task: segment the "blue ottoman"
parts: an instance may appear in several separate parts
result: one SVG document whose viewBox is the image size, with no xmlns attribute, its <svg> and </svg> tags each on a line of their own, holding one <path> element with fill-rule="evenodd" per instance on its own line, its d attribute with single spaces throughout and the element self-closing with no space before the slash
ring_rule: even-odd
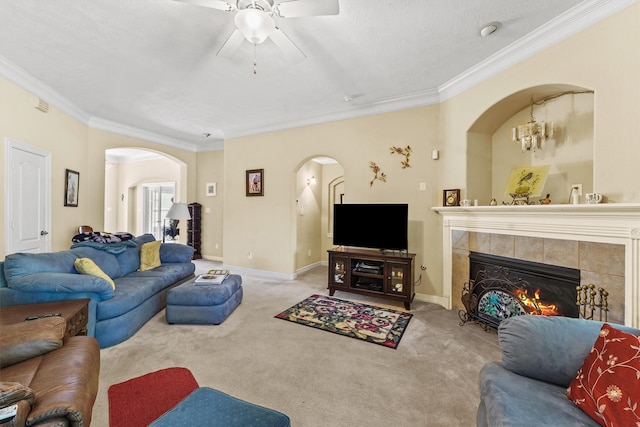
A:
<svg viewBox="0 0 640 427">
<path fill-rule="evenodd" d="M 167 322 L 171 324 L 221 324 L 241 302 L 243 294 L 242 279 L 241 275 L 231 274 L 221 284 L 201 285 L 196 285 L 191 281 L 170 289 L 167 293 L 166 318 Z"/>
<path fill-rule="evenodd" d="M 195 390 L 170 410 L 154 421 L 149 427 L 213 426 L 236 427 L 290 427 L 290 420 L 288 416 L 282 413 L 238 399 L 219 391 L 206 387 L 202 387 Z"/>
</svg>

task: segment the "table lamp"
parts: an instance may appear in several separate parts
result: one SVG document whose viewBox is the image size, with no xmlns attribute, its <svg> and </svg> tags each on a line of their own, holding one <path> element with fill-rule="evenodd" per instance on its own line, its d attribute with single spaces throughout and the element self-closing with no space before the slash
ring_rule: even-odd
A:
<svg viewBox="0 0 640 427">
<path fill-rule="evenodd" d="M 191 218 L 188 207 L 186 203 L 173 203 L 166 216 L 163 222 L 163 242 L 165 242 L 166 230 L 164 226 L 164 222 L 166 219 L 175 220 L 182 220 L 180 219 L 190 220 Z M 177 221 L 176 224 L 177 227 Z"/>
</svg>

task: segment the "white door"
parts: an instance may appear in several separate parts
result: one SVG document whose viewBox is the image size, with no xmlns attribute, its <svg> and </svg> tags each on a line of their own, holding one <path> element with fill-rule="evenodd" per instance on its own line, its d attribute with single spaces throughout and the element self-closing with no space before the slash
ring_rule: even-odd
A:
<svg viewBox="0 0 640 427">
<path fill-rule="evenodd" d="M 6 239 L 5 246 L 7 254 L 18 252 L 47 252 L 51 250 L 51 245 L 49 231 L 50 223 L 50 195 L 51 191 L 50 176 L 51 153 L 7 139 L 6 140 L 6 169 L 5 210 L 6 214 L 5 233 Z"/>
</svg>

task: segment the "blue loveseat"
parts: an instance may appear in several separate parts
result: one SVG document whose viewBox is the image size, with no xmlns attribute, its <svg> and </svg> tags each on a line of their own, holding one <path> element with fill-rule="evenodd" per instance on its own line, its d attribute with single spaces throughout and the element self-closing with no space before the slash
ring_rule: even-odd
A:
<svg viewBox="0 0 640 427">
<path fill-rule="evenodd" d="M 0 306 L 89 298 L 88 335 L 96 338 L 102 348 L 117 344 L 129 338 L 149 320 L 166 306 L 166 290 L 194 277 L 195 265 L 191 262 L 193 248 L 185 245 L 168 243 L 160 244 L 160 266 L 146 271 L 139 271 L 141 245 L 156 240 L 152 235 L 146 234 L 126 242 L 99 244 L 79 244 L 66 251 L 39 254 L 19 253 L 8 255 L 0 265 Z M 78 258 L 89 258 L 115 281 L 115 290 L 105 279 L 90 275 L 78 274 L 73 263 Z"/>
<path fill-rule="evenodd" d="M 477 413 L 477 426 L 600 426 L 565 396 L 567 388 L 577 373 L 594 344 L 602 326 L 602 322 L 573 318 L 523 315 L 510 318 L 501 322 L 498 331 L 502 354 L 502 362 L 490 362 L 483 366 L 479 376 L 480 403 Z M 640 330 L 620 325 L 611 326 L 635 335 L 640 335 Z"/>
</svg>

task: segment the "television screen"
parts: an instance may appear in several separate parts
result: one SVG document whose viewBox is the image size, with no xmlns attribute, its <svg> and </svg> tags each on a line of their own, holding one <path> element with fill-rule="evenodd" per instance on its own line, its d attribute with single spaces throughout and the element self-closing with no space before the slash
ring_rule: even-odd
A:
<svg viewBox="0 0 640 427">
<path fill-rule="evenodd" d="M 340 246 L 352 246 L 366 248 L 372 248 L 384 250 L 408 250 L 408 204 L 335 204 L 334 209 L 333 244 Z"/>
</svg>

